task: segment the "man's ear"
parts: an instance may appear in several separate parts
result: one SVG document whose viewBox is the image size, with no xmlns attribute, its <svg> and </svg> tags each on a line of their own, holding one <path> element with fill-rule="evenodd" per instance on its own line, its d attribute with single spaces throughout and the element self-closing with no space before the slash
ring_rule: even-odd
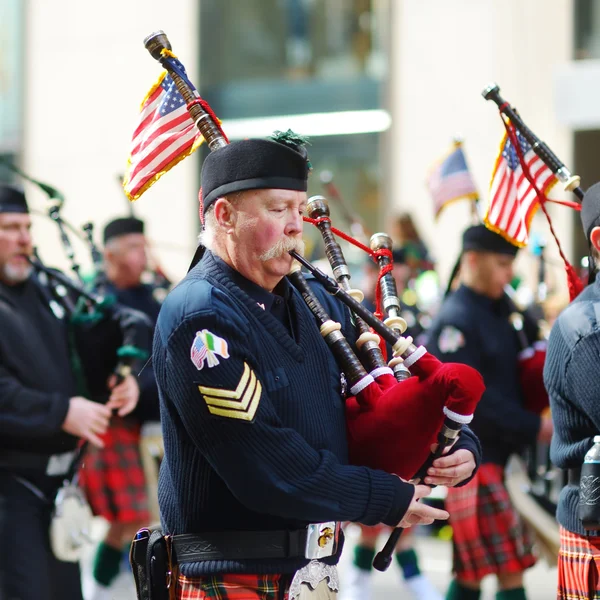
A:
<svg viewBox="0 0 600 600">
<path fill-rule="evenodd" d="M 591 230 L 590 235 L 590 241 L 594 248 L 600 253 L 600 227 L 596 226 Z"/>
<path fill-rule="evenodd" d="M 232 204 L 225 198 L 218 198 L 214 205 L 214 215 L 216 220 L 220 227 L 224 228 L 227 233 L 230 233 L 233 227 L 235 219 Z"/>
</svg>

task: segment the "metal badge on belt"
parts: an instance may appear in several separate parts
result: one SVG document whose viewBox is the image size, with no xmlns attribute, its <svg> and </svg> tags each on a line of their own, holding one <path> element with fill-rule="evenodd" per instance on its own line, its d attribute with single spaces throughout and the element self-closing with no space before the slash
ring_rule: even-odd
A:
<svg viewBox="0 0 600 600">
<path fill-rule="evenodd" d="M 339 589 L 339 580 L 336 566 L 323 563 L 319 559 L 333 556 L 337 552 L 340 529 L 340 524 L 336 522 L 326 522 L 317 524 L 310 524 L 307 528 L 307 537 L 305 551 L 305 558 L 310 559 L 310 563 L 296 572 L 290 586 L 289 594 L 290 600 L 299 600 L 306 595 L 312 595 L 322 581 L 326 581 L 326 586 L 329 591 L 336 593 Z"/>
</svg>

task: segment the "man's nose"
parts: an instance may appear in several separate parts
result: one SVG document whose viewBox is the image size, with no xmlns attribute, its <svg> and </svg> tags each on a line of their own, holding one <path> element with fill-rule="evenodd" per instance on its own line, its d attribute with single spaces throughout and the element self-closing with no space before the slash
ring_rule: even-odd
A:
<svg viewBox="0 0 600 600">
<path fill-rule="evenodd" d="M 32 241 L 31 231 L 27 228 L 23 228 L 19 230 L 19 238 L 18 240 L 20 245 L 24 246 L 28 246 L 31 245 Z"/>
<path fill-rule="evenodd" d="M 288 235 L 293 235 L 302 232 L 303 228 L 303 223 L 302 216 L 297 210 L 292 210 L 291 215 L 286 225 L 285 233 Z"/>
</svg>

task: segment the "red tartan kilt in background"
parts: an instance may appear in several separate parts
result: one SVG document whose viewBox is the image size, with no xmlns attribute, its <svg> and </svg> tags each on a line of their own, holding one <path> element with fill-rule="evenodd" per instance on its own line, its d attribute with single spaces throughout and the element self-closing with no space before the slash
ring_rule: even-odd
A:
<svg viewBox="0 0 600 600">
<path fill-rule="evenodd" d="M 128 523 L 148 523 L 151 519 L 145 478 L 139 449 L 141 424 L 133 420 L 113 417 L 108 431 L 102 438 L 106 446 L 101 449 L 88 444 L 79 472 L 80 484 L 84 491 L 95 515 L 105 517 L 109 522 Z"/>
<path fill-rule="evenodd" d="M 179 574 L 176 595 L 177 600 L 206 600 L 210 599 L 225 600 L 288 600 L 288 592 L 290 578 L 279 575 L 229 574 L 196 578 L 189 578 Z M 283 596 L 280 589 L 283 585 Z"/>
<path fill-rule="evenodd" d="M 488 574 L 519 573 L 535 564 L 536 559 L 532 552 L 533 539 L 530 533 L 511 504 L 508 492 L 504 484 L 503 467 L 491 464 L 483 464 L 473 479 L 464 487 L 448 489 L 445 507 L 450 515 L 449 521 L 453 529 L 453 570 L 458 578 L 468 581 L 478 581 Z"/>
<path fill-rule="evenodd" d="M 560 547 L 558 561 L 558 600 L 586 600 L 591 597 L 598 598 L 600 594 L 591 594 L 590 592 L 600 591 L 600 579 L 599 575 L 600 565 L 600 537 L 592 536 L 579 536 L 560 527 Z"/>
</svg>

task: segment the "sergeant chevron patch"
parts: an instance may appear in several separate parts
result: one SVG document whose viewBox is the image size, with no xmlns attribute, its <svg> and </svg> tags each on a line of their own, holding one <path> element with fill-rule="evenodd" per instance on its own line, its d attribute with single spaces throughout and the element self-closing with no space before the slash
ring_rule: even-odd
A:
<svg viewBox="0 0 600 600">
<path fill-rule="evenodd" d="M 197 387 L 202 394 L 210 413 L 218 416 L 248 421 L 252 421 L 259 405 L 262 391 L 262 387 L 254 372 L 247 363 L 244 363 L 243 373 L 235 390 L 230 390 L 219 388 L 200 386 Z"/>
</svg>

